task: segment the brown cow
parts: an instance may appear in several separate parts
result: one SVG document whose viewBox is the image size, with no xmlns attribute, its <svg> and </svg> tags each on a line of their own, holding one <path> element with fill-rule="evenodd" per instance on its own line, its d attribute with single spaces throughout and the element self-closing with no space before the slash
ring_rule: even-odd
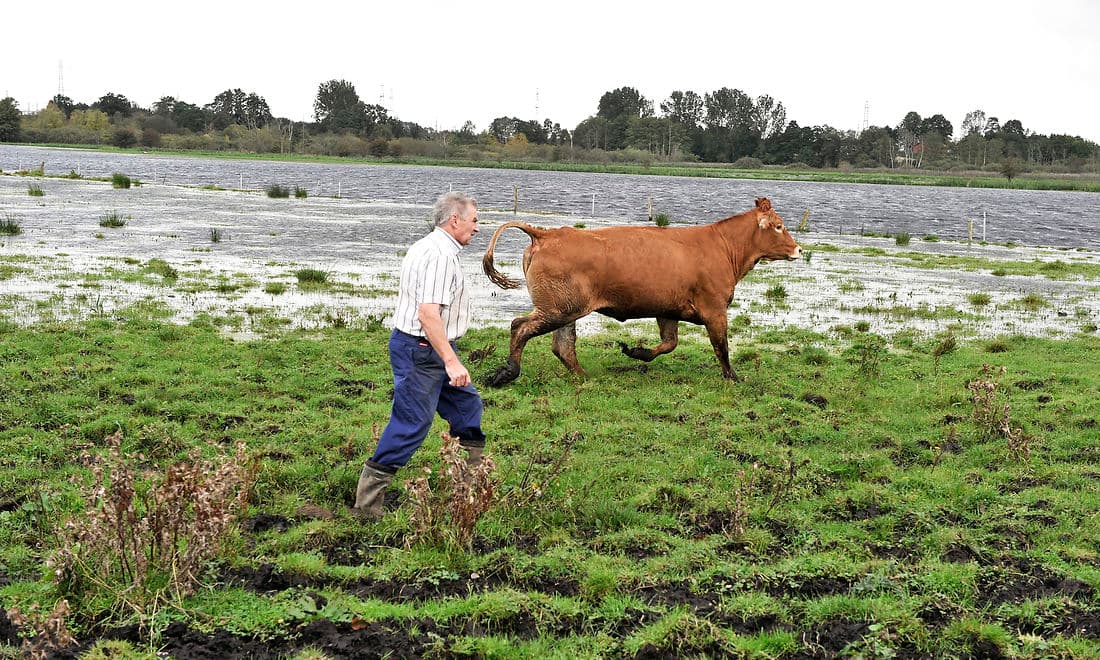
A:
<svg viewBox="0 0 1100 660">
<path fill-rule="evenodd" d="M 495 231 L 483 259 L 483 271 L 500 288 L 517 288 L 520 283 L 498 272 L 493 265 L 493 250 L 502 231 L 515 226 L 533 239 L 524 252 L 522 265 L 535 310 L 512 321 L 508 362 L 487 380 L 490 386 L 500 387 L 518 378 L 524 345 L 534 337 L 553 331 L 552 352 L 576 374 L 586 375 L 575 356 L 576 320 L 594 311 L 622 321 L 635 318 L 656 318 L 662 341 L 653 349 L 620 345 L 625 355 L 647 362 L 677 347 L 679 320 L 704 325 L 725 378 L 737 380 L 728 359 L 727 312 L 736 284 L 761 260 L 797 259 L 802 252 L 766 198 L 759 198 L 751 211 L 707 225 L 687 227 L 614 227 L 586 230 L 567 227 L 545 230 L 520 222 L 506 222 Z"/>
</svg>

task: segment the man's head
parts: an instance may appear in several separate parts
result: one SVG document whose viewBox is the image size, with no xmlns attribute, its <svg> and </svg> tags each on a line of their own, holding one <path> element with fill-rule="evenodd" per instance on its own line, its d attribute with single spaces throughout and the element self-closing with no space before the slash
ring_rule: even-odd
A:
<svg viewBox="0 0 1100 660">
<path fill-rule="evenodd" d="M 468 245 L 472 238 L 478 231 L 478 222 L 477 201 L 472 197 L 462 192 L 449 192 L 439 197 L 436 202 L 433 213 L 433 219 L 436 226 L 441 228 L 448 233 L 461 245 Z"/>
</svg>

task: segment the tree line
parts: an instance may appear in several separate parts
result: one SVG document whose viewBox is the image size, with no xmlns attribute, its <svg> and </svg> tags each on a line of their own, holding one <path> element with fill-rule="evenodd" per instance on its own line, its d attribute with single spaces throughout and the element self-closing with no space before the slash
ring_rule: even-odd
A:
<svg viewBox="0 0 1100 660">
<path fill-rule="evenodd" d="M 780 166 L 830 168 L 1003 169 L 1009 167 L 1069 172 L 1100 171 L 1100 146 L 1079 136 L 1034 134 L 1015 118 L 1003 122 L 979 109 L 964 116 L 957 140 L 953 124 L 942 113 L 924 117 L 910 111 L 893 126 L 868 126 L 857 132 L 826 126 L 803 126 L 788 117 L 783 103 L 768 95 L 752 97 L 741 90 L 724 87 L 711 92 L 675 91 L 657 105 L 630 86 L 604 92 L 592 114 L 570 130 L 553 121 L 500 116 L 480 131 L 471 120 L 455 130 L 437 130 L 397 119 L 383 106 L 364 102 L 349 81 L 332 79 L 319 85 L 313 106 L 314 122 L 297 122 L 273 116 L 266 100 L 256 93 L 230 88 L 202 107 L 167 95 L 146 109 L 111 91 L 88 105 L 58 94 L 40 111 L 24 114 L 11 97 L 0 100 L 0 141 L 114 145 L 121 147 L 153 147 L 391 158 L 414 156 L 484 160 L 577 160 L 593 162 L 713 162 L 745 167 Z"/>
</svg>

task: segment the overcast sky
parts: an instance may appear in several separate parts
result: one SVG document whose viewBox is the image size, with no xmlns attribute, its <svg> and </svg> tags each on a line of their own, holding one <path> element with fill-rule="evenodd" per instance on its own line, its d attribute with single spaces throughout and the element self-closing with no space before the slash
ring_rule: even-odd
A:
<svg viewBox="0 0 1100 660">
<path fill-rule="evenodd" d="M 480 131 L 498 116 L 554 121 L 569 129 L 596 112 L 601 94 L 624 85 L 636 88 L 658 108 L 674 89 L 702 94 L 730 86 L 755 97 L 766 93 L 785 105 L 788 120 L 846 130 L 869 124 L 897 126 L 909 110 L 926 117 L 942 113 L 958 131 L 967 111 L 979 109 L 1003 122 L 1017 118 L 1030 132 L 1078 135 L 1100 143 L 1100 2 L 1067 0 L 971 2 L 967 0 L 910 2 L 791 0 L 740 2 L 459 1 L 443 2 L 226 2 L 150 3 L 119 6 L 62 0 L 25 13 L 0 30 L 0 96 L 14 96 L 23 112 L 41 109 L 62 85 L 65 96 L 89 104 L 110 91 L 146 108 L 165 95 L 202 106 L 226 89 L 238 88 L 264 96 L 275 116 L 308 121 L 320 83 L 337 78 L 351 82 L 365 103 L 380 103 L 401 119 L 440 129 L 456 129 L 469 119 Z"/>
</svg>

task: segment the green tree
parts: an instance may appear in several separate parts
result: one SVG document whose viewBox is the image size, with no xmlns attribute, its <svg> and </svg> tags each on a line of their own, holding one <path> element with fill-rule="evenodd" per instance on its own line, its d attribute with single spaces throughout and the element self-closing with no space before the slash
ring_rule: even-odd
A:
<svg viewBox="0 0 1100 660">
<path fill-rule="evenodd" d="M 936 133 L 945 141 L 950 141 L 954 132 L 953 125 L 941 114 L 936 114 L 921 121 L 919 127 L 919 134 L 925 136 L 931 133 Z"/>
<path fill-rule="evenodd" d="M 129 117 L 132 113 L 133 105 L 124 95 L 108 92 L 99 98 L 92 106 L 93 109 L 97 109 L 105 113 L 111 117 L 119 116 L 124 117 Z"/>
<path fill-rule="evenodd" d="M 76 105 L 74 101 L 69 97 L 62 94 L 56 94 L 51 101 L 54 105 L 64 113 L 66 119 L 70 118 Z"/>
<path fill-rule="evenodd" d="M 488 131 L 499 143 L 506 144 L 516 133 L 519 120 L 512 117 L 498 117 L 491 122 Z"/>
<path fill-rule="evenodd" d="M 704 96 L 706 112 L 705 120 L 706 130 L 704 136 L 703 157 L 709 160 L 731 162 L 742 156 L 753 156 L 760 145 L 761 135 L 756 129 L 756 109 L 753 100 L 741 90 L 724 87 Z"/>
<path fill-rule="evenodd" d="M 582 121 L 575 129 L 573 133 L 573 145 L 585 149 L 608 149 L 608 137 L 610 125 L 609 120 L 603 117 L 593 116 Z"/>
<path fill-rule="evenodd" d="M 192 104 L 184 101 L 176 100 L 172 108 L 171 117 L 178 127 L 196 133 L 200 133 L 204 132 L 209 121 L 208 113 L 198 106 Z"/>
<path fill-rule="evenodd" d="M 222 130 L 234 124 L 250 128 L 258 128 L 264 126 L 273 119 L 267 101 L 254 93 L 245 94 L 239 87 L 219 93 L 205 109 L 211 114 L 211 123 L 215 129 Z"/>
<path fill-rule="evenodd" d="M 535 120 L 523 121 L 525 120 L 516 120 L 516 125 L 515 129 L 516 133 L 521 133 L 526 136 L 528 142 L 532 144 L 547 144 L 549 135 L 543 124 Z"/>
<path fill-rule="evenodd" d="M 786 126 L 786 110 L 782 103 L 777 101 L 768 95 L 757 96 L 752 113 L 752 127 L 762 140 L 782 132 Z"/>
<path fill-rule="evenodd" d="M 653 116 L 653 104 L 632 87 L 621 87 L 603 94 L 599 102 L 597 116 L 608 121 L 607 132 L 607 149 L 611 150 L 620 149 L 627 146 L 627 129 L 632 119 Z"/>
<path fill-rule="evenodd" d="M 673 91 L 667 100 L 660 104 L 660 109 L 664 116 L 671 119 L 690 130 L 699 128 L 704 118 L 705 107 L 703 99 L 696 93 L 692 91 L 683 92 L 679 91 Z"/>
<path fill-rule="evenodd" d="M 152 105 L 154 114 L 165 117 L 171 117 L 173 113 L 176 103 L 176 99 L 171 96 L 164 96 Z"/>
<path fill-rule="evenodd" d="M 20 129 L 22 113 L 18 110 L 18 105 L 14 98 L 7 97 L 0 100 L 0 142 L 14 142 L 19 140 L 20 136 Z"/>
<path fill-rule="evenodd" d="M 365 129 L 366 119 L 364 105 L 353 84 L 345 80 L 333 80 L 320 84 L 314 104 L 314 117 L 324 130 L 332 132 L 359 131 Z"/>
<path fill-rule="evenodd" d="M 905 160 L 906 167 L 917 165 L 918 154 L 923 152 L 920 146 L 920 134 L 922 122 L 921 116 L 914 111 L 909 111 L 897 127 L 898 146 Z"/>
</svg>

